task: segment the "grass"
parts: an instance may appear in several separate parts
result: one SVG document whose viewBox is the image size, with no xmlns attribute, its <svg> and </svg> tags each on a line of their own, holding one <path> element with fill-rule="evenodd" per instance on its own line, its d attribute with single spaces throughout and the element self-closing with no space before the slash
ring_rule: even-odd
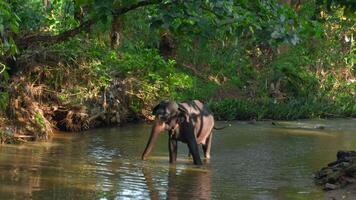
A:
<svg viewBox="0 0 356 200">
<path fill-rule="evenodd" d="M 314 118 L 322 118 L 345 117 L 356 117 L 356 105 L 355 101 L 351 107 L 341 107 L 331 100 L 325 99 L 319 99 L 315 100 L 311 99 L 292 99 L 285 102 L 277 103 L 270 100 L 262 101 L 256 101 L 245 99 L 229 99 L 221 101 L 213 101 L 209 103 L 209 105 L 217 120 L 232 120 L 236 119 L 241 120 L 249 120 L 254 119 L 259 120 L 264 119 L 287 120 Z"/>
</svg>

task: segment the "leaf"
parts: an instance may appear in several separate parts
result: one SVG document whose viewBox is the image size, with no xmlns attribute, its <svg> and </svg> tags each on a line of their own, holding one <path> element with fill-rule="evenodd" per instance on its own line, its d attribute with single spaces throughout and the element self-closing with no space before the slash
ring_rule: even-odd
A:
<svg viewBox="0 0 356 200">
<path fill-rule="evenodd" d="M 162 27 L 163 21 L 159 19 L 160 20 L 157 20 L 153 21 L 150 25 L 150 27 L 156 29 L 160 27 L 161 25 Z"/>
<path fill-rule="evenodd" d="M 298 36 L 295 34 L 294 34 L 292 38 L 291 37 L 290 42 L 294 45 L 298 44 L 300 40 Z"/>
<path fill-rule="evenodd" d="M 249 30 L 252 32 L 250 33 L 254 33 L 254 30 L 252 26 L 249 26 Z"/>
<path fill-rule="evenodd" d="M 10 46 L 11 44 L 10 49 L 11 47 L 10 52 L 13 56 L 14 55 L 18 53 L 18 51 L 15 41 L 14 42 L 13 38 L 10 38 L 9 42 Z"/>
<path fill-rule="evenodd" d="M 76 5 L 80 6 L 83 5 L 88 4 L 93 2 L 93 0 L 74 0 Z"/>
<path fill-rule="evenodd" d="M 281 36 L 281 33 L 276 30 L 272 32 L 271 35 L 271 36 L 273 39 L 277 39 L 281 38 L 282 34 Z"/>
<path fill-rule="evenodd" d="M 11 31 L 15 32 L 13 33 L 18 33 L 19 31 L 19 27 L 17 23 L 10 23 L 10 27 Z"/>
</svg>

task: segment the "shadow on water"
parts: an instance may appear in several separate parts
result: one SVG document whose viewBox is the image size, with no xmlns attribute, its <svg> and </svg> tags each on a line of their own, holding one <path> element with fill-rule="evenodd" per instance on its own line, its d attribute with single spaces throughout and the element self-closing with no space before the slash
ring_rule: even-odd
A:
<svg viewBox="0 0 356 200">
<path fill-rule="evenodd" d="M 117 128 L 98 129 L 78 134 L 68 134 L 58 133 L 52 142 L 38 143 L 31 143 L 23 145 L 6 145 L 0 146 L 0 199 L 156 199 L 324 199 L 324 193 L 314 185 L 311 177 L 314 172 L 335 158 L 336 151 L 341 149 L 346 150 L 356 149 L 356 120 L 322 120 L 281 123 L 282 127 L 277 127 L 268 122 L 258 122 L 254 125 L 243 122 L 233 122 L 232 127 L 215 132 L 212 150 L 212 160 L 201 167 L 194 166 L 191 159 L 187 159 L 187 146 L 181 143 L 178 148 L 178 158 L 176 166 L 168 163 L 167 135 L 163 135 L 158 139 L 156 147 L 147 161 L 141 161 L 140 157 L 149 136 L 150 126 L 145 124 L 133 125 Z M 312 129 L 319 124 L 325 125 L 325 129 Z"/>
</svg>

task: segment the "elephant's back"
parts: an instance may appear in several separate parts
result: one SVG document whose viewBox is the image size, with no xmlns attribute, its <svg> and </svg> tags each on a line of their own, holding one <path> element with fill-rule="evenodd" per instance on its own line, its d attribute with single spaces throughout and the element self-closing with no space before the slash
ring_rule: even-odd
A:
<svg viewBox="0 0 356 200">
<path fill-rule="evenodd" d="M 207 106 L 202 103 L 202 102 L 198 100 L 194 100 L 192 101 L 188 101 L 179 103 L 179 107 L 186 111 L 188 114 L 193 115 L 191 114 L 200 115 L 211 115 L 211 114 Z"/>
</svg>

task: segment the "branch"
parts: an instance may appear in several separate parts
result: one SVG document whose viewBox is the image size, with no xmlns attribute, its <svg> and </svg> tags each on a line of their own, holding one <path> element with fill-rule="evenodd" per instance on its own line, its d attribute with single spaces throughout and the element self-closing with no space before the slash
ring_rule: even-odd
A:
<svg viewBox="0 0 356 200">
<path fill-rule="evenodd" d="M 144 0 L 146 1 L 141 1 L 135 4 L 133 4 L 129 6 L 117 9 L 112 12 L 113 16 L 119 16 L 124 14 L 132 10 L 134 10 L 140 7 L 143 7 L 149 5 L 158 4 L 163 2 L 163 0 Z"/>
<path fill-rule="evenodd" d="M 32 43 L 36 43 L 40 42 L 48 44 L 53 44 L 61 42 L 78 34 L 83 31 L 89 31 L 91 26 L 95 23 L 93 20 L 88 20 L 77 27 L 73 29 L 65 31 L 57 35 L 33 35 L 21 38 L 16 39 L 16 43 L 17 47 L 21 49 L 25 49 L 31 45 Z"/>
<path fill-rule="evenodd" d="M 57 43 L 62 42 L 82 32 L 83 31 L 88 32 L 90 31 L 90 27 L 98 21 L 100 20 L 100 18 L 95 21 L 92 19 L 89 20 L 84 22 L 77 27 L 73 29 L 65 31 L 57 35 L 33 35 L 21 38 L 17 38 L 16 40 L 16 44 L 19 49 L 25 49 L 31 45 L 31 44 L 40 42 L 42 43 L 49 44 L 53 44 Z M 112 13 L 115 16 L 119 16 L 124 14 L 132 10 L 149 5 L 158 4 L 162 2 L 164 0 L 144 0 L 134 4 L 114 10 Z"/>
</svg>

